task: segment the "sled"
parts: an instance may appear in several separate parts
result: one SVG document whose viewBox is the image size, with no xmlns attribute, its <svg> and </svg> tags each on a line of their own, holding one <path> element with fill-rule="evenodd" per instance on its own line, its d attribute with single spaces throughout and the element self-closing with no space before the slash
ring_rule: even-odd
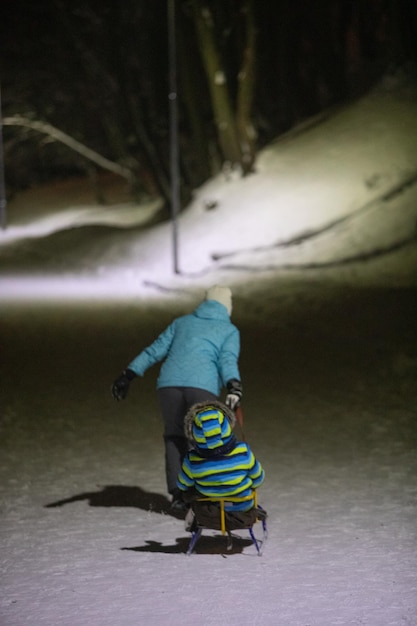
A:
<svg viewBox="0 0 417 626">
<path fill-rule="evenodd" d="M 252 542 L 256 549 L 258 556 L 262 556 L 262 549 L 266 541 L 268 533 L 266 520 L 267 518 L 267 513 L 261 506 L 257 504 L 257 495 L 255 490 L 250 495 L 243 497 L 221 497 L 215 498 L 205 497 L 197 498 L 195 502 L 203 502 L 212 503 L 218 506 L 218 519 L 213 519 L 213 523 L 202 522 L 198 515 L 198 507 L 192 507 L 194 514 L 194 519 L 189 529 L 192 535 L 186 554 L 191 555 L 204 529 L 216 530 L 220 530 L 223 536 L 227 536 L 227 550 L 230 551 L 233 545 L 233 538 L 231 532 L 233 530 L 248 529 Z M 249 524 L 240 524 L 225 511 L 225 503 L 236 502 L 243 502 L 254 498 L 254 505 L 253 509 L 255 514 L 254 522 Z M 261 522 L 263 534 L 262 539 L 257 539 L 254 532 L 253 527 L 257 522 Z"/>
</svg>

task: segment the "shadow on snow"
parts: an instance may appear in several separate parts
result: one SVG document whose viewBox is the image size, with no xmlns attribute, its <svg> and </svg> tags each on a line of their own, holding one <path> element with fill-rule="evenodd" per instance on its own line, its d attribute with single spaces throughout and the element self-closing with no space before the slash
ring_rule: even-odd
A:
<svg viewBox="0 0 417 626">
<path fill-rule="evenodd" d="M 177 519 L 184 519 L 184 515 L 175 513 L 170 510 L 170 500 L 161 494 L 149 492 L 139 487 L 118 485 L 109 485 L 103 487 L 98 491 L 82 493 L 46 504 L 44 508 L 55 508 L 81 501 L 88 501 L 89 506 L 98 507 L 132 507 L 147 511 L 171 516 Z M 242 553 L 244 548 L 251 545 L 253 541 L 234 534 L 232 548 L 226 551 L 226 538 L 217 533 L 211 536 L 207 535 L 200 538 L 194 551 L 197 554 L 220 554 L 225 557 L 232 554 Z M 121 550 L 129 550 L 137 552 L 143 552 L 173 554 L 186 553 L 191 537 L 176 538 L 176 543 L 165 545 L 158 541 L 147 540 L 143 546 L 121 548 Z"/>
<path fill-rule="evenodd" d="M 233 534 L 233 544 L 231 549 L 226 549 L 226 538 L 217 532 L 215 535 L 202 535 L 198 541 L 194 549 L 193 554 L 214 554 L 221 555 L 225 557 L 234 554 L 242 553 L 244 548 L 252 545 L 252 540 L 240 537 L 240 536 Z M 186 553 L 190 541 L 190 537 L 183 537 L 175 539 L 176 543 L 165 545 L 158 541 L 147 540 L 143 546 L 121 548 L 121 550 L 128 550 L 136 552 L 145 552 L 156 553 L 173 554 Z"/>
<path fill-rule="evenodd" d="M 101 488 L 101 491 L 90 492 L 86 492 L 53 502 L 45 505 L 45 508 L 51 508 L 60 507 L 72 503 L 86 500 L 90 506 L 101 507 L 132 507 L 147 511 L 162 514 L 168 514 L 174 517 L 178 517 L 170 511 L 170 502 L 167 497 L 157 493 L 149 492 L 137 486 L 109 485 Z"/>
</svg>

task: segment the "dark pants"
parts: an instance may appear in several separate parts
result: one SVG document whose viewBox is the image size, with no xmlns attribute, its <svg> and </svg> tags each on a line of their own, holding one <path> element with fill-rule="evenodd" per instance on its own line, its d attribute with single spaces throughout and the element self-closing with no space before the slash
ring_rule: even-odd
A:
<svg viewBox="0 0 417 626">
<path fill-rule="evenodd" d="M 197 388 L 187 387 L 163 387 L 158 390 L 159 403 L 164 425 L 165 461 L 165 465 L 167 488 L 170 494 L 174 493 L 177 489 L 176 483 L 178 474 L 181 469 L 182 461 L 188 450 L 188 443 L 184 431 L 184 418 L 189 409 L 196 403 L 213 400 L 218 400 L 217 396 L 206 390 Z"/>
</svg>

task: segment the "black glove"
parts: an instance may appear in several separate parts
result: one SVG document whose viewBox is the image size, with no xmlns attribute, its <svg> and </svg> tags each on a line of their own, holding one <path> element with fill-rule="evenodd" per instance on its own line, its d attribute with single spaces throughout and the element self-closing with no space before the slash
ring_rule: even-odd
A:
<svg viewBox="0 0 417 626">
<path fill-rule="evenodd" d="M 137 376 L 132 370 L 126 369 L 115 381 L 112 386 L 112 394 L 115 400 L 119 401 L 126 398 L 128 393 L 130 382 Z"/>
<path fill-rule="evenodd" d="M 235 410 L 239 405 L 241 401 L 242 397 L 242 385 L 240 381 L 236 379 L 231 379 L 227 384 L 227 394 L 225 404 L 233 410 Z"/>
</svg>

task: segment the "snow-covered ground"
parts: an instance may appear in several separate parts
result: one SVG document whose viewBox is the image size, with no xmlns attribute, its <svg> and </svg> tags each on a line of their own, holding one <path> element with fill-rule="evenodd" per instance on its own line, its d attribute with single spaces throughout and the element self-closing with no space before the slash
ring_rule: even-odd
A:
<svg viewBox="0 0 417 626">
<path fill-rule="evenodd" d="M 221 176 L 203 186 L 179 221 L 180 275 L 172 273 L 171 225 L 145 226 L 157 207 L 131 205 L 120 189 L 108 206 L 96 207 L 86 186 L 66 185 L 24 193 L 9 204 L 9 228 L 0 234 L 1 412 L 0 432 L 1 552 L 0 626 L 180 626 L 226 624 L 252 626 L 417 626 L 416 402 L 417 398 L 417 256 L 415 236 L 417 213 L 417 95 L 413 88 L 386 80 L 370 96 L 270 145 L 260 156 L 256 174 L 247 178 Z M 207 286 L 216 283 L 229 284 L 235 293 L 233 319 L 241 330 L 245 435 L 268 474 L 258 497 L 268 512 L 269 537 L 262 557 L 258 557 L 243 531 L 230 554 L 219 534 L 206 532 L 191 558 L 183 554 L 189 539 L 182 521 L 169 515 L 164 481 L 162 433 L 155 393 L 156 367 L 135 383 L 126 402 L 114 403 L 109 385 L 127 362 L 176 316 L 198 304 Z"/>
</svg>

